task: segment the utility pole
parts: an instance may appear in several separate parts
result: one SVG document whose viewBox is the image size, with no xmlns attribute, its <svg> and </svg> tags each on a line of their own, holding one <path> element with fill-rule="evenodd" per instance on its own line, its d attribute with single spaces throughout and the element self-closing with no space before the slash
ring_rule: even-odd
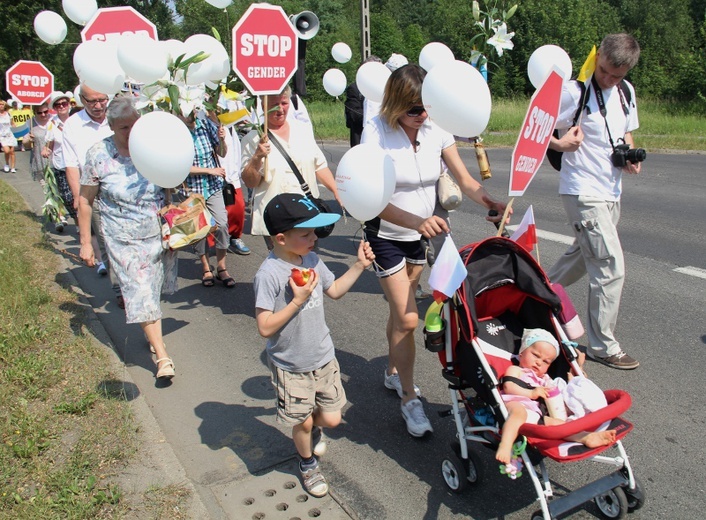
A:
<svg viewBox="0 0 706 520">
<path fill-rule="evenodd" d="M 371 54 L 370 41 L 370 23 L 369 0 L 361 0 L 361 57 L 362 57 L 361 61 L 365 61 Z"/>
</svg>

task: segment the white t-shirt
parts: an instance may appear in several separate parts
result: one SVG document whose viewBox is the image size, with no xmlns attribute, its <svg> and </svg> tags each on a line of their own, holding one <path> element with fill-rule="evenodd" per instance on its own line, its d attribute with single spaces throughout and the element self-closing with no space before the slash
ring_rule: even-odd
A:
<svg viewBox="0 0 706 520">
<path fill-rule="evenodd" d="M 263 212 L 268 202 L 277 195 L 283 193 L 303 193 L 301 186 L 288 163 L 273 145 L 268 158 L 268 172 L 260 171 L 263 177 L 259 185 L 253 189 L 252 235 L 269 235 L 263 220 Z M 320 194 L 317 183 L 316 172 L 328 166 L 325 156 L 315 141 L 312 134 L 304 123 L 296 120 L 288 121 L 290 128 L 289 143 L 278 139 L 290 156 L 308 185 L 313 196 L 318 198 Z M 259 133 L 254 129 L 244 137 L 241 143 L 242 147 L 242 157 L 241 166 L 245 167 L 255 152 L 260 141 Z"/>
<path fill-rule="evenodd" d="M 74 167 L 82 170 L 86 160 L 86 154 L 89 148 L 94 144 L 114 134 L 108 124 L 107 117 L 100 124 L 90 118 L 84 109 L 69 117 L 64 125 L 63 132 L 63 143 L 62 147 L 63 159 L 65 167 Z"/>
<path fill-rule="evenodd" d="M 237 189 L 241 189 L 241 173 L 242 169 L 241 162 L 241 143 L 237 132 L 234 126 L 226 129 L 226 136 L 225 140 L 227 145 L 227 152 L 224 158 L 218 157 L 219 162 L 226 172 L 225 179 Z"/>
<path fill-rule="evenodd" d="M 53 168 L 57 170 L 64 170 L 65 167 L 62 148 L 63 142 L 63 130 L 64 124 L 58 116 L 54 116 L 51 120 L 51 123 L 48 129 L 46 137 L 47 142 L 53 142 L 52 154 L 51 159 Z"/>
<path fill-rule="evenodd" d="M 585 138 L 577 151 L 563 154 L 559 190 L 560 194 L 592 196 L 608 201 L 616 201 L 620 199 L 622 188 L 622 169 L 613 166 L 610 159 L 612 152 L 607 129 L 608 127 L 614 144 L 619 144 L 618 139 L 639 127 L 634 87 L 627 83 L 632 95 L 628 115 L 624 114 L 622 96 L 619 86 L 602 91 L 607 113 L 606 119 L 601 115 L 595 93 L 591 84 L 587 108 L 582 113 L 580 124 Z M 565 83 L 562 93 L 560 110 L 556 126 L 561 132 L 570 128 L 579 104 L 581 89 L 574 80 Z"/>
<path fill-rule="evenodd" d="M 380 116 L 376 116 L 365 126 L 360 143 L 374 143 L 386 151 L 393 160 L 396 178 L 396 187 L 389 203 L 399 208 L 424 218 L 432 216 L 436 200 L 436 184 L 441 172 L 441 154 L 443 150 L 455 144 L 453 135 L 427 119 L 418 132 L 417 140 L 419 144 L 416 153 L 407 135 L 401 127 L 394 130 L 385 123 Z M 378 236 L 391 240 L 408 241 L 420 240 L 421 235 L 414 230 L 381 220 Z"/>
</svg>

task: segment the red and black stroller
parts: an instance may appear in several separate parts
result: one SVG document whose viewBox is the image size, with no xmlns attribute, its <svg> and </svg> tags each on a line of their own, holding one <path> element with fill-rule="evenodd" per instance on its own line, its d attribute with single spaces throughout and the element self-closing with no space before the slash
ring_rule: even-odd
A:
<svg viewBox="0 0 706 520">
<path fill-rule="evenodd" d="M 452 299 L 444 304 L 442 315 L 447 323 L 443 342 L 436 348 L 431 334 L 427 334 L 427 348 L 437 352 L 443 366 L 442 375 L 448 381 L 452 408 L 449 414 L 456 424 L 458 443 L 454 443 L 454 453 L 442 462 L 442 472 L 445 482 L 452 491 L 457 492 L 480 480 L 480 459 L 467 447 L 470 440 L 496 450 L 507 411 L 500 394 L 500 379 L 512 362 L 511 356 L 518 352 L 523 328 L 543 328 L 553 333 L 560 342 L 562 354 L 551 365 L 548 376 L 566 378 L 569 371 L 580 374 L 575 346 L 567 337 L 558 318 L 562 307 L 561 298 L 556 294 L 542 269 L 526 250 L 511 240 L 501 237 L 493 237 L 459 250 L 469 273 Z M 570 512 L 593 499 L 606 518 L 620 518 L 643 505 L 645 496 L 642 484 L 635 478 L 621 440 L 631 431 L 633 425 L 619 416 L 632 404 L 629 394 L 620 390 L 608 390 L 604 393 L 609 406 L 557 426 L 524 424 L 519 433 L 526 438 L 526 449 L 518 454 L 533 483 L 541 507 L 531 518 L 550 520 Z M 561 497 L 554 496 L 544 460 L 546 456 L 561 463 L 585 460 L 606 464 L 614 468 L 613 472 Z M 569 435 L 607 427 L 616 430 L 616 443 L 592 449 L 563 439 Z"/>
</svg>

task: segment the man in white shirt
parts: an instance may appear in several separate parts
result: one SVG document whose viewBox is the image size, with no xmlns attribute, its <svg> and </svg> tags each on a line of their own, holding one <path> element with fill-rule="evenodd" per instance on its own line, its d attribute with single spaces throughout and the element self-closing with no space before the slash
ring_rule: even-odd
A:
<svg viewBox="0 0 706 520">
<path fill-rule="evenodd" d="M 113 134 L 108 124 L 106 114 L 109 98 L 106 94 L 94 90 L 82 83 L 80 89 L 80 96 L 84 109 L 70 116 L 64 124 L 62 153 L 66 169 L 66 175 L 74 200 L 74 207 L 78 209 L 80 182 L 80 177 L 85 163 L 87 150 L 94 144 Z M 94 234 L 94 250 L 98 274 L 103 275 L 108 274 L 108 269 L 103 261 L 104 255 L 104 246 L 99 226 L 100 211 L 94 211 L 92 226 Z M 78 225 L 85 225 L 80 221 Z M 96 243 L 95 237 L 99 237 Z"/>
<path fill-rule="evenodd" d="M 572 126 L 577 109 L 582 103 L 582 90 L 576 81 L 566 82 L 562 92 L 561 104 L 556 129 L 567 132 L 559 139 L 552 137 L 550 148 L 563 153 L 561 163 L 559 192 L 576 239 L 566 252 L 547 273 L 552 282 L 567 286 L 588 274 L 589 285 L 588 352 L 589 357 L 610 367 L 625 370 L 638 368 L 639 363 L 623 351 L 614 334 L 625 275 L 624 257 L 617 229 L 620 212 L 623 173 L 638 174 L 641 168 L 640 158 L 632 162 L 615 158 L 617 145 L 623 142 L 633 147 L 632 132 L 639 127 L 634 88 L 623 79 L 638 62 L 640 51 L 637 41 L 629 34 L 612 34 L 604 38 L 597 53 L 595 71 L 592 81 L 586 83 L 587 104 L 582 111 L 577 126 Z"/>
</svg>

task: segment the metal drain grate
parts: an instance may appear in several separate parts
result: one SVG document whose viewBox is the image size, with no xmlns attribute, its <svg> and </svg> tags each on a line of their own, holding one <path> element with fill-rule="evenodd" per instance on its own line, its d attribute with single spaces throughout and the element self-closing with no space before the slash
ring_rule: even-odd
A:
<svg viewBox="0 0 706 520">
<path fill-rule="evenodd" d="M 266 474 L 213 487 L 212 490 L 228 517 L 234 520 L 268 520 L 272 519 L 295 520 L 307 520 L 317 518 L 324 520 L 350 520 L 350 516 L 329 496 L 318 498 L 311 496 L 302 488 L 297 461 L 291 460 L 279 466 Z"/>
</svg>

